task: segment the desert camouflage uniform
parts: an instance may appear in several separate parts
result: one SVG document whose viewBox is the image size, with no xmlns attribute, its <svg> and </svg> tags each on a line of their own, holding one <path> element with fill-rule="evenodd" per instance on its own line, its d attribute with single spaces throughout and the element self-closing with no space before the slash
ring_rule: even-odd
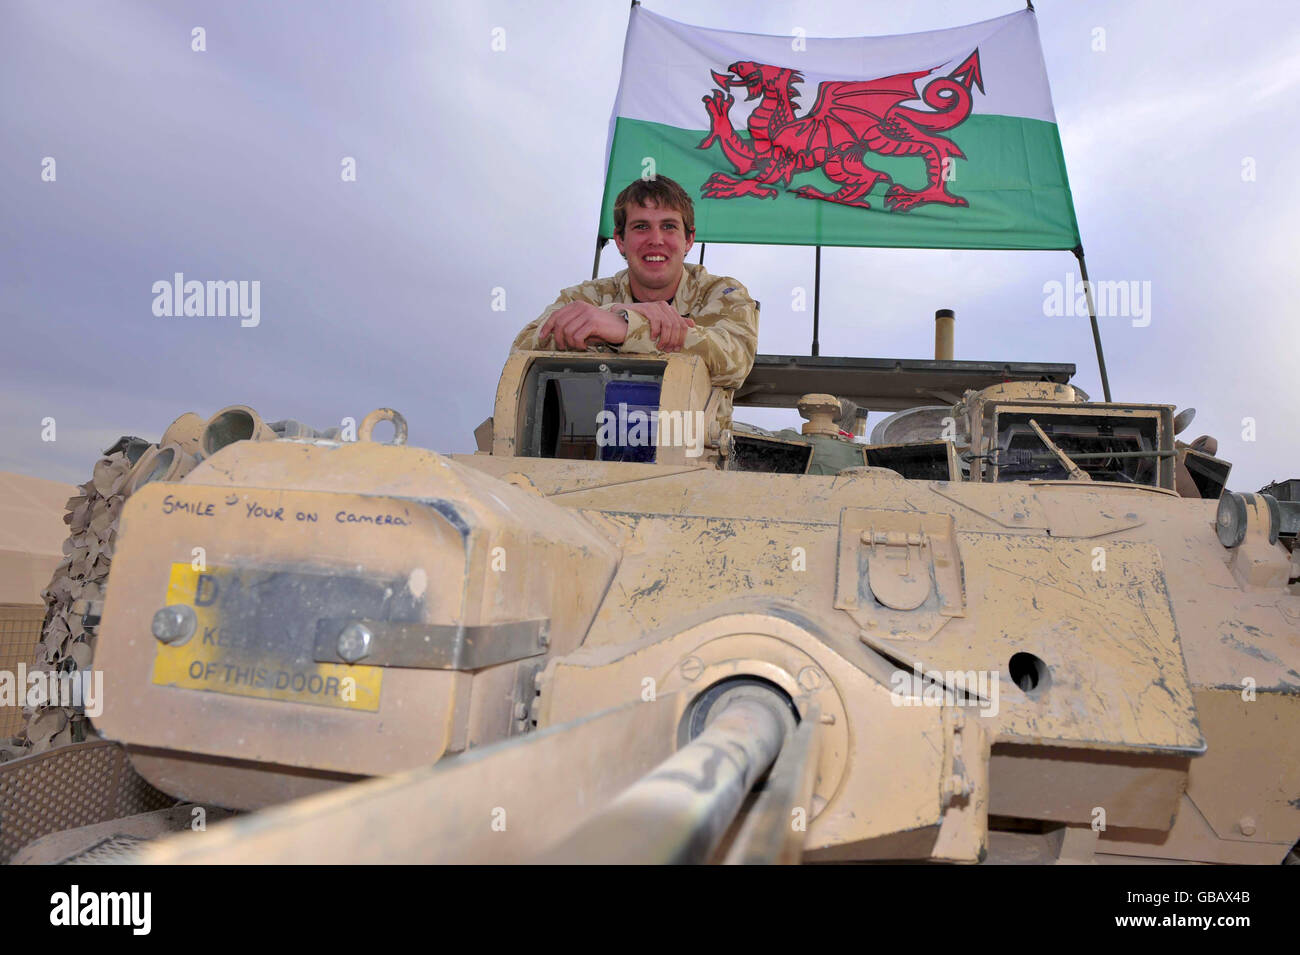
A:
<svg viewBox="0 0 1300 955">
<path fill-rule="evenodd" d="M 744 382 L 752 367 L 757 347 L 758 307 L 742 284 L 732 278 L 712 276 L 701 265 L 685 264 L 683 277 L 672 302 L 679 314 L 694 319 L 696 326 L 687 330 L 681 352 L 702 357 L 711 376 L 712 385 L 733 390 Z M 611 277 L 592 280 L 564 290 L 556 301 L 517 336 L 512 348 L 522 350 L 544 350 L 548 347 L 537 338 L 541 325 L 560 307 L 576 301 L 583 301 L 614 312 L 627 309 L 628 329 L 624 342 L 618 345 L 601 342 L 591 344 L 587 350 L 607 350 L 640 355 L 658 353 L 658 346 L 650 336 L 650 324 L 636 309 L 626 269 Z"/>
</svg>

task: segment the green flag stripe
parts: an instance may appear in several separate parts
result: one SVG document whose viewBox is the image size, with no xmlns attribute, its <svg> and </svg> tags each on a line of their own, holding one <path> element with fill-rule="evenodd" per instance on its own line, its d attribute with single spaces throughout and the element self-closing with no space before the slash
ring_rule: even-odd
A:
<svg viewBox="0 0 1300 955">
<path fill-rule="evenodd" d="M 969 201 L 968 208 L 926 203 L 905 212 L 890 212 L 884 200 L 890 183 L 878 183 L 867 197 L 871 210 L 798 197 L 786 190 L 808 185 L 830 193 L 839 187 L 819 169 L 795 174 L 789 186 L 779 184 L 776 198 L 706 199 L 700 188 L 714 171 L 736 175 L 716 143 L 707 150 L 696 149 L 707 131 L 685 129 L 619 117 L 616 126 L 601 217 L 601 236 L 613 236 L 613 202 L 619 191 L 646 171 L 645 158 L 653 158 L 656 171 L 681 183 L 695 201 L 696 241 L 747 243 L 934 248 L 1006 249 L 1071 249 L 1081 244 L 1056 124 L 1040 120 L 977 113 L 948 134 L 968 158 L 956 160 L 948 191 Z M 909 189 L 921 189 L 927 184 L 923 158 L 866 154 L 865 163 Z"/>
</svg>

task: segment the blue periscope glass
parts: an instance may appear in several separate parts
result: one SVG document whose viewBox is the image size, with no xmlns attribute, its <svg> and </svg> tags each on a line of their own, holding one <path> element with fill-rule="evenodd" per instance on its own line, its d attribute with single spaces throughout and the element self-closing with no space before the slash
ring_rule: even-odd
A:
<svg viewBox="0 0 1300 955">
<path fill-rule="evenodd" d="M 607 425 L 598 432 L 600 461 L 652 463 L 656 460 L 656 445 L 661 383 L 640 381 L 611 381 L 606 384 L 602 420 Z M 601 435 L 608 435 L 613 441 L 600 440 Z"/>
</svg>

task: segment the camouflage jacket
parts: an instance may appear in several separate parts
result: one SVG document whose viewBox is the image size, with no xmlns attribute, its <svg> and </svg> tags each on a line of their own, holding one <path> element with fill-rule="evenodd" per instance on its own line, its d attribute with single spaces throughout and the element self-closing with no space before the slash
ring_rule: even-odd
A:
<svg viewBox="0 0 1300 955">
<path fill-rule="evenodd" d="M 681 351 L 703 358 L 714 386 L 733 390 L 744 381 L 752 367 L 757 347 L 758 307 L 742 284 L 731 278 L 710 275 L 701 265 L 685 264 L 683 277 L 672 302 L 679 313 L 696 321 L 695 328 L 688 329 Z M 547 347 L 538 338 L 539 328 L 557 309 L 572 302 L 583 301 L 613 311 L 626 309 L 628 316 L 627 336 L 622 344 L 594 343 L 588 350 L 612 350 L 627 354 L 656 354 L 659 348 L 650 335 L 649 323 L 637 312 L 626 269 L 611 277 L 593 280 L 563 290 L 557 300 L 519 333 L 512 346 L 519 350 L 543 350 Z"/>
</svg>

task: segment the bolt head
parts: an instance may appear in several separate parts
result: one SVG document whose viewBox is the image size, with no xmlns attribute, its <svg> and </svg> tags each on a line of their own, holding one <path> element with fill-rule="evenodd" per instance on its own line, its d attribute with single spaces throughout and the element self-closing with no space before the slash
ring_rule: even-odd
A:
<svg viewBox="0 0 1300 955">
<path fill-rule="evenodd" d="M 689 681 L 693 681 L 699 677 L 703 671 L 703 663 L 697 657 L 691 656 L 682 661 L 680 665 L 680 671 L 683 677 Z"/>
<path fill-rule="evenodd" d="M 1253 836 L 1256 831 L 1256 823 L 1252 816 L 1245 816 L 1239 822 L 1239 828 L 1242 834 L 1248 836 Z"/>
<path fill-rule="evenodd" d="M 347 625 L 339 635 L 337 646 L 338 655 L 349 663 L 354 663 L 363 658 L 372 650 L 373 635 L 369 628 L 359 622 L 354 622 Z"/>
<path fill-rule="evenodd" d="M 152 619 L 151 630 L 156 639 L 165 644 L 174 645 L 182 643 L 194 634 L 197 624 L 196 616 L 192 607 L 182 604 L 166 606 L 157 611 Z"/>
<path fill-rule="evenodd" d="M 800 670 L 797 676 L 797 684 L 804 690 L 808 692 L 816 691 L 822 684 L 822 672 L 815 667 L 811 666 L 806 666 Z"/>
</svg>

